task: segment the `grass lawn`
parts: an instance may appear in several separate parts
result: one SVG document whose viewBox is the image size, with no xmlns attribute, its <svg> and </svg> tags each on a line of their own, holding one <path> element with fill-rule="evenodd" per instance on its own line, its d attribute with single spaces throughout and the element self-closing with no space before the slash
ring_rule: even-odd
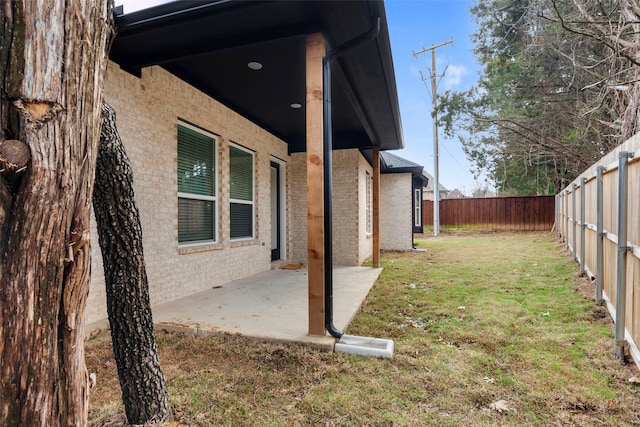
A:
<svg viewBox="0 0 640 427">
<path fill-rule="evenodd" d="M 157 332 L 160 358 L 170 389 L 178 425 L 203 426 L 625 426 L 640 425 L 640 387 L 627 380 L 639 373 L 633 364 L 622 365 L 613 355 L 613 325 L 605 309 L 592 303 L 593 285 L 576 276 L 577 267 L 552 233 L 509 233 L 444 231 L 440 236 L 417 239 L 417 245 L 426 251 L 409 253 L 382 253 L 383 272 L 347 333 L 395 340 L 395 353 L 391 360 L 325 353 L 301 346 L 254 342 L 238 336 L 197 337 L 184 334 Z M 98 374 L 98 386 L 90 392 L 92 426 L 121 426 L 124 420 L 119 388 L 108 333 L 102 333 L 87 342 L 87 362 L 89 370 Z"/>
</svg>

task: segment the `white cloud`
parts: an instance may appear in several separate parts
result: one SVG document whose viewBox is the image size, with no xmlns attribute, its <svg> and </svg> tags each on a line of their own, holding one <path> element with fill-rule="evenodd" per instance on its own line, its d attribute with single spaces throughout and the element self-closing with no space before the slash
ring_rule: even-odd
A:
<svg viewBox="0 0 640 427">
<path fill-rule="evenodd" d="M 463 76 L 469 74 L 468 69 L 463 65 L 449 65 L 446 70 L 445 77 L 444 85 L 446 90 L 450 89 L 455 86 L 460 85 Z"/>
</svg>

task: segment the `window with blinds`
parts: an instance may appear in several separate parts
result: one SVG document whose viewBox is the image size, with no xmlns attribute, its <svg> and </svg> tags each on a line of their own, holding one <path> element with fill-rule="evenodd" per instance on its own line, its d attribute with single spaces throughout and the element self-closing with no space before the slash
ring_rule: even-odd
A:
<svg viewBox="0 0 640 427">
<path fill-rule="evenodd" d="M 238 146 L 234 145 L 230 145 L 230 235 L 231 239 L 245 239 L 254 237 L 254 157 L 253 153 Z"/>
<path fill-rule="evenodd" d="M 216 242 L 216 166 L 215 149 L 216 145 L 215 136 L 185 123 L 179 123 L 178 128 L 178 142 L 177 146 L 178 162 L 177 174 L 178 192 L 178 237 L 179 243 Z"/>
</svg>

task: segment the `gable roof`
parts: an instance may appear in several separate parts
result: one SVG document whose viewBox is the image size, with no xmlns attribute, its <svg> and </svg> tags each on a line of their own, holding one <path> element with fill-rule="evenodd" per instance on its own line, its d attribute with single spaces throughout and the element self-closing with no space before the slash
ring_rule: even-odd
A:
<svg viewBox="0 0 640 427">
<path fill-rule="evenodd" d="M 423 166 L 416 163 L 403 158 L 394 154 L 390 152 L 382 152 L 380 153 L 382 164 L 381 172 L 392 173 L 409 172 L 420 171 L 417 173 L 422 173 Z"/>
<path fill-rule="evenodd" d="M 370 30 L 379 16 L 381 20 L 381 29 L 376 39 L 354 47 L 335 60 L 332 67 L 332 110 L 335 148 L 363 148 L 378 146 L 383 150 L 398 149 L 404 147 L 392 58 L 384 5 L 381 0 L 331 1 L 190 0 L 173 2 L 116 17 L 117 34 L 109 56 L 124 69 L 134 73 L 147 66 L 158 65 L 239 113 L 288 143 L 290 152 L 305 152 L 305 77 L 306 73 L 305 38 L 308 33 L 323 32 L 329 49 L 341 45 Z M 260 62 L 263 67 L 257 71 L 247 68 L 250 61 Z M 293 103 L 301 104 L 303 108 L 291 109 Z"/>
<path fill-rule="evenodd" d="M 416 163 L 403 158 L 387 151 L 387 152 L 380 152 L 381 168 L 381 173 L 411 173 L 413 179 L 417 179 L 423 186 L 427 186 L 429 179 L 424 175 L 423 171 L 424 167 Z"/>
</svg>

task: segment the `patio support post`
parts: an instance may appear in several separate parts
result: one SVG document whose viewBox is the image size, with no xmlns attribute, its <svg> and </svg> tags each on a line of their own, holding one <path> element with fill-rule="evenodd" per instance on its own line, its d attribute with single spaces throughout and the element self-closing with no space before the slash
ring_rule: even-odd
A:
<svg viewBox="0 0 640 427">
<path fill-rule="evenodd" d="M 373 255 L 372 268 L 380 268 L 380 150 L 379 146 L 373 146 L 373 199 L 372 203 L 373 217 Z"/>
<path fill-rule="evenodd" d="M 604 166 L 598 166 L 596 170 L 596 242 L 596 280 L 595 301 L 599 306 L 603 301 L 603 296 L 602 292 L 603 286 L 603 240 L 604 236 L 603 225 L 603 173 L 607 168 Z"/>
<path fill-rule="evenodd" d="M 623 151 L 619 153 L 618 181 L 618 230 L 617 261 L 616 301 L 615 324 L 615 346 L 614 351 L 617 358 L 624 361 L 625 343 L 626 297 L 627 255 L 629 251 L 627 236 L 628 204 L 628 187 L 627 183 L 628 179 L 628 159 L 633 157 L 633 153 Z"/>
<path fill-rule="evenodd" d="M 320 32 L 306 36 L 306 143 L 307 165 L 307 194 L 308 248 L 308 334 L 325 335 L 325 293 L 324 289 L 325 275 L 325 255 L 324 246 L 325 242 L 324 215 L 324 167 L 323 144 L 324 139 L 323 130 L 324 121 L 323 108 L 323 61 L 325 54 L 325 42 L 324 37 Z"/>
</svg>

